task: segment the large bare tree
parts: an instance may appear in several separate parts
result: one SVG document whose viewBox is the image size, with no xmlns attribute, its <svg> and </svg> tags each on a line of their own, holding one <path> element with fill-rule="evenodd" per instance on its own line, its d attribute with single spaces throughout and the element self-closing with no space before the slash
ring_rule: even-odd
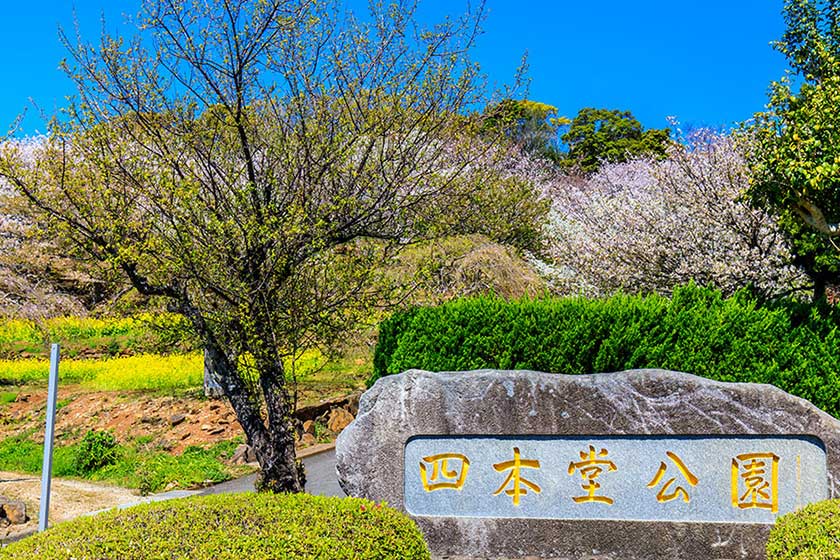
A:
<svg viewBox="0 0 840 560">
<path fill-rule="evenodd" d="M 71 55 L 66 70 L 78 86 L 78 96 L 44 139 L 5 142 L 0 159 L 0 173 L 32 202 L 51 231 L 119 269 L 141 294 L 166 298 L 171 309 L 187 317 L 200 337 L 261 466 L 260 488 L 275 491 L 302 491 L 302 478 L 296 465 L 286 365 L 295 350 L 334 339 L 354 321 L 356 312 L 385 301 L 374 276 L 401 245 L 454 231 L 482 230 L 485 215 L 489 234 L 501 239 L 498 215 L 522 238 L 521 220 L 532 220 L 543 210 L 531 200 L 534 188 L 489 162 L 506 149 L 489 147 L 471 107 L 484 107 L 480 73 L 467 56 L 478 31 L 480 10 L 425 30 L 417 26 L 414 2 L 371 3 L 370 13 L 359 19 L 342 12 L 338 3 L 315 0 L 150 0 L 145 3 L 136 38 L 104 36 L 97 46 L 64 38 Z"/>
</svg>

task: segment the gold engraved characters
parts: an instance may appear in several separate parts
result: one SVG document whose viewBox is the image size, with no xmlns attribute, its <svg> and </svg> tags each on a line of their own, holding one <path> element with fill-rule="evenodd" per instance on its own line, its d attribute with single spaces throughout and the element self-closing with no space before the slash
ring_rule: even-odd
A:
<svg viewBox="0 0 840 560">
<path fill-rule="evenodd" d="M 602 449 L 596 454 L 595 446 L 589 445 L 588 453 L 585 451 L 580 452 L 581 462 L 570 462 L 568 469 L 568 474 L 571 475 L 580 470 L 581 478 L 587 482 L 581 486 L 589 495 L 580 497 L 572 497 L 573 501 L 577 503 L 592 502 L 604 503 L 611 505 L 615 501 L 609 497 L 596 495 L 596 491 L 600 488 L 600 484 L 596 480 L 604 471 L 613 472 L 618 470 L 615 464 L 611 461 L 606 459 L 608 452 L 606 449 Z"/>
<path fill-rule="evenodd" d="M 774 513 L 778 513 L 778 485 L 779 457 L 772 453 L 749 453 L 736 456 L 731 463 L 731 494 L 732 506 L 742 509 L 757 508 L 767 509 Z"/>
<path fill-rule="evenodd" d="M 658 502 L 665 503 L 677 499 L 681 496 L 684 502 L 689 503 L 690 499 L 689 495 L 683 486 L 677 486 L 671 489 L 676 481 L 676 477 L 670 477 L 664 484 L 656 496 Z M 686 466 L 679 456 L 671 451 L 667 451 L 666 455 L 674 464 L 685 479 L 692 487 L 697 485 L 699 480 Z M 654 477 L 647 485 L 648 488 L 655 488 L 662 480 L 666 473 L 668 468 L 665 462 L 661 462 L 658 470 Z"/>
<path fill-rule="evenodd" d="M 487 451 L 473 451 L 456 444 L 449 448 L 419 454 L 419 478 L 426 493 L 448 490 L 468 494 L 469 503 L 482 500 L 480 496 L 508 496 L 500 502 L 520 508 L 524 496 L 538 494 L 525 500 L 525 504 L 537 508 L 537 515 L 556 508 L 577 508 L 579 504 L 598 503 L 608 505 L 638 503 L 639 499 L 652 505 L 654 495 L 657 502 L 682 511 L 691 516 L 704 509 L 715 508 L 743 510 L 756 509 L 749 518 L 780 513 L 780 484 L 789 478 L 780 457 L 767 449 L 754 452 L 741 446 L 711 457 L 706 465 L 700 457 L 681 448 L 675 451 L 660 447 L 655 455 L 636 454 L 628 458 L 623 447 L 593 440 L 581 451 L 579 439 L 572 449 L 550 455 L 538 445 L 527 447 L 524 456 L 515 441 L 504 446 L 513 452 L 512 459 L 494 463 L 490 460 L 473 466 L 466 453 L 487 456 Z M 570 452 L 580 456 L 568 462 L 567 479 L 562 473 Z M 800 460 L 797 455 L 796 482 L 802 479 Z M 692 506 L 683 510 L 678 505 L 681 501 Z M 703 487 L 697 490 L 702 477 Z M 447 500 L 445 494 L 438 499 Z"/>
<path fill-rule="evenodd" d="M 469 459 L 465 455 L 457 453 L 443 453 L 422 458 L 420 465 L 420 474 L 424 490 L 428 492 L 445 489 L 461 490 L 465 483 L 470 463 Z"/>
<path fill-rule="evenodd" d="M 520 501 L 520 495 L 527 494 L 527 488 L 531 489 L 534 493 L 540 494 L 541 489 L 538 485 L 522 477 L 521 472 L 521 468 L 540 469 L 540 462 L 536 460 L 520 459 L 520 449 L 514 446 L 514 460 L 502 462 L 492 465 L 497 472 L 511 471 L 500 487 L 492 494 L 495 496 L 499 495 L 503 490 L 508 496 L 512 496 L 514 506 L 518 506 Z"/>
</svg>

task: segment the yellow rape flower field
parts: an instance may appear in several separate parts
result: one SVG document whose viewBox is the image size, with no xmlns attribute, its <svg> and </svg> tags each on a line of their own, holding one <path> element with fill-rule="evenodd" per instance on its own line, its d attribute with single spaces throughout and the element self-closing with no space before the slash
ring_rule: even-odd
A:
<svg viewBox="0 0 840 560">
<path fill-rule="evenodd" d="M 60 361 L 59 376 L 61 382 L 77 383 L 88 389 L 98 391 L 183 389 L 201 387 L 203 376 L 203 357 L 199 352 L 190 354 L 165 356 L 154 354 L 149 354 L 93 360 L 80 360 L 68 359 Z M 15 360 L 0 360 L 0 380 L 12 383 L 27 383 L 46 379 L 49 371 L 49 360 L 37 358 Z"/>
</svg>

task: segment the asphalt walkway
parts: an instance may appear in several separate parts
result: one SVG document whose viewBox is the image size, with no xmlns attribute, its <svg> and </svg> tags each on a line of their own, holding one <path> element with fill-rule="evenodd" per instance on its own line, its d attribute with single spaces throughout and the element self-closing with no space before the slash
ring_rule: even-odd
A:
<svg viewBox="0 0 840 560">
<path fill-rule="evenodd" d="M 336 462 L 334 445 L 325 450 L 302 458 L 306 469 L 306 492 L 315 495 L 344 497 L 346 495 L 338 484 L 335 468 Z M 250 475 L 218 484 L 198 491 L 194 491 L 192 495 L 205 495 L 223 493 L 241 493 L 254 491 L 254 483 L 257 475 L 255 473 Z"/>
</svg>

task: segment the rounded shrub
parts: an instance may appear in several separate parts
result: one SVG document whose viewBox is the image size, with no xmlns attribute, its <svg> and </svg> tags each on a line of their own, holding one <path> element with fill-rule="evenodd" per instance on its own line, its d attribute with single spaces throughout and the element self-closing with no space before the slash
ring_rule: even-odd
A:
<svg viewBox="0 0 840 560">
<path fill-rule="evenodd" d="M 799 511 L 787 514 L 779 518 L 771 531 L 766 549 L 768 560 L 840 560 L 840 498 L 811 504 Z"/>
<path fill-rule="evenodd" d="M 363 499 L 322 497 L 303 494 L 221 494 L 146 504 L 119 511 L 114 510 L 95 516 L 76 519 L 0 549 L 0 560 L 37 558 L 41 560 L 100 559 L 169 559 L 216 560 L 335 559 L 428 560 L 431 556 L 415 523 L 398 511 Z"/>
</svg>

